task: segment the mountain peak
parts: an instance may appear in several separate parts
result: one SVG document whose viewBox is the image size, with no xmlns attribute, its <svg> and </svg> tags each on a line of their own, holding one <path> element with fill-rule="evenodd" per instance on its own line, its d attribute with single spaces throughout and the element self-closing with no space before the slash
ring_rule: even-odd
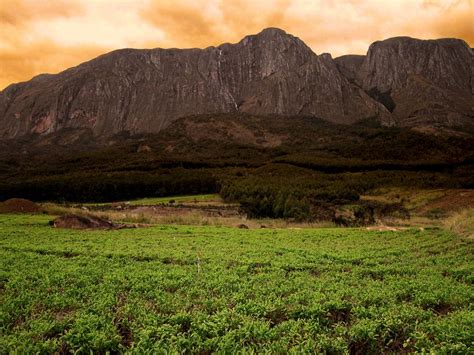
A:
<svg viewBox="0 0 474 355">
<path fill-rule="evenodd" d="M 307 55 L 314 55 L 311 49 L 300 39 L 290 34 L 279 28 L 270 27 L 264 29 L 256 34 L 249 35 L 243 38 L 239 43 L 245 46 L 250 45 L 254 45 L 258 47 L 263 48 L 269 49 L 273 51 L 283 52 L 287 50 L 291 47 L 300 49 L 298 50 Z"/>
<path fill-rule="evenodd" d="M 369 90 L 375 87 L 382 92 L 403 87 L 410 75 L 420 75 L 439 86 L 456 91 L 469 91 L 471 87 L 470 81 L 471 71 L 471 55 L 468 45 L 461 39 L 447 39 L 425 40 L 407 37 L 395 37 L 373 43 L 369 48 L 367 55 L 361 69 L 360 77 L 364 77 L 362 85 L 365 89 Z"/>
<path fill-rule="evenodd" d="M 302 43 L 299 39 L 279 28 L 271 27 L 264 29 L 256 34 L 249 35 L 243 38 L 241 42 L 245 44 L 251 41 L 277 42 L 292 42 L 296 40 L 300 41 Z"/>
<path fill-rule="evenodd" d="M 436 46 L 453 46 L 468 47 L 467 43 L 464 40 L 456 38 L 425 39 L 421 39 L 404 36 L 398 36 L 379 41 L 374 42 L 369 48 L 369 52 L 377 47 L 398 46 L 415 46 L 419 47 Z"/>
<path fill-rule="evenodd" d="M 277 36 L 288 35 L 285 31 L 279 28 L 275 27 L 269 27 L 264 29 L 258 34 L 260 35 L 273 36 Z"/>
</svg>

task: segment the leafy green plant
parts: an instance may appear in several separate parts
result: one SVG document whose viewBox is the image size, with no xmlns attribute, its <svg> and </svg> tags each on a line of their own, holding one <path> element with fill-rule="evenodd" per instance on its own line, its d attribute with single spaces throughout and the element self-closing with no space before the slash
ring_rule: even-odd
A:
<svg viewBox="0 0 474 355">
<path fill-rule="evenodd" d="M 150 228 L 107 231 L 82 231 L 50 228 L 46 215 L 0 215 L 0 353 L 73 352 L 84 353 L 205 352 L 348 353 L 452 352 L 469 353 L 474 340 L 472 333 L 474 293 L 473 284 L 473 241 L 439 229 L 410 229 L 394 232 L 368 231 L 364 229 L 321 228 L 289 229 L 242 229 L 210 226 L 158 225 Z"/>
</svg>

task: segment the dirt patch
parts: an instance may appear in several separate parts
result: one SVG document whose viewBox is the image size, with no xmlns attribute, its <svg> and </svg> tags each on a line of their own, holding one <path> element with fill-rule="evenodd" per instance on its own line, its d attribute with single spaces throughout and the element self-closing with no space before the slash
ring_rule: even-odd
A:
<svg viewBox="0 0 474 355">
<path fill-rule="evenodd" d="M 453 311 L 453 307 L 449 304 L 445 303 L 441 303 L 436 305 L 431 309 L 439 316 L 443 316 L 448 314 Z"/>
<path fill-rule="evenodd" d="M 132 213 L 163 216 L 183 216 L 195 214 L 198 214 L 204 217 L 240 217 L 241 215 L 238 206 L 215 206 L 209 205 L 205 206 L 193 205 L 183 205 L 179 204 L 177 205 L 162 205 L 148 206 L 130 207 L 129 210 Z"/>
<path fill-rule="evenodd" d="M 451 211 L 455 211 L 464 208 L 470 208 L 474 207 L 474 190 L 445 190 L 443 196 L 437 198 L 430 201 L 421 209 L 420 213 L 427 213 L 434 210 Z"/>
<path fill-rule="evenodd" d="M 70 308 L 66 308 L 59 310 L 54 313 L 54 319 L 57 321 L 62 321 L 71 316 L 75 311 L 75 309 L 71 307 Z"/>
<path fill-rule="evenodd" d="M 17 198 L 13 198 L 0 203 L 0 213 L 37 213 L 41 211 L 40 206 L 33 202 L 29 200 Z"/>
<path fill-rule="evenodd" d="M 71 214 L 59 217 L 49 223 L 56 228 L 81 229 L 100 229 L 104 230 L 111 229 L 120 229 L 130 227 L 135 227 L 130 225 L 118 224 L 113 222 L 105 219 L 90 215 L 83 216 Z"/>
</svg>

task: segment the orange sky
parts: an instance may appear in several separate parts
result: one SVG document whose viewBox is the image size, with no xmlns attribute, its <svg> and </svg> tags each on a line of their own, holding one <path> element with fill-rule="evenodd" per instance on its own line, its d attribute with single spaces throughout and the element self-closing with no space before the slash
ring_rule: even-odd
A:
<svg viewBox="0 0 474 355">
<path fill-rule="evenodd" d="M 301 38 L 317 53 L 330 52 L 335 56 L 352 53 L 364 54 L 372 41 L 402 35 L 424 38 L 458 37 L 474 46 L 474 9 L 472 0 L 142 0 L 0 0 L 0 90 L 10 83 L 27 80 L 40 73 L 55 73 L 111 50 L 126 47 L 142 48 L 169 47 L 202 47 L 240 40 L 244 35 L 255 33 L 268 26 L 279 27 Z"/>
</svg>

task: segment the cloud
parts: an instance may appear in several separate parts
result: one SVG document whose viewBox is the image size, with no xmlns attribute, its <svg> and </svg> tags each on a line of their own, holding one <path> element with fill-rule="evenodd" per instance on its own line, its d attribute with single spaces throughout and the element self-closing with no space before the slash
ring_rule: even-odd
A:
<svg viewBox="0 0 474 355">
<path fill-rule="evenodd" d="M 41 37 L 37 37 L 35 32 L 30 29 L 32 25 L 36 20 L 48 21 L 55 18 L 70 18 L 79 14 L 83 13 L 84 9 L 82 5 L 73 1 L 43 1 L 21 0 L 9 0 L 1 4 L 0 9 L 0 46 L 0 88 L 4 87 L 13 82 L 29 79 L 33 76 L 43 72 L 56 71 L 66 65 L 78 64 L 77 60 L 84 60 L 89 59 L 92 53 L 101 53 L 101 48 L 91 52 L 90 48 L 62 48 L 49 39 Z"/>
<path fill-rule="evenodd" d="M 317 53 L 329 52 L 336 56 L 349 53 L 365 53 L 369 45 L 376 40 L 402 35 L 423 38 L 457 37 L 465 40 L 474 47 L 473 5 L 471 0 L 257 0 L 37 0 L 0 0 L 0 89 L 13 82 L 23 81 L 43 72 L 55 73 L 111 50 L 126 47 L 144 48 L 169 47 L 205 47 L 226 42 L 238 42 L 244 35 L 256 33 L 267 27 L 279 27 L 301 38 Z"/>
<path fill-rule="evenodd" d="M 46 0 L 39 1 L 31 0 L 2 0 L 2 3 L 0 7 L 0 24 L 19 25 L 23 25 L 35 19 L 41 18 L 45 19 L 53 18 L 58 16 L 67 17 L 75 16 L 84 11 L 83 5 L 73 0 L 69 1 L 61 0 L 54 0 L 56 1 Z"/>
<path fill-rule="evenodd" d="M 191 47 L 203 47 L 220 44 L 224 42 L 237 41 L 247 34 L 258 32 L 265 27 L 276 26 L 284 27 L 284 14 L 292 1 L 286 0 L 266 1 L 239 0 L 229 1 L 221 0 L 169 1 L 153 1 L 139 12 L 144 20 L 161 29 L 165 34 L 165 38 L 162 43 L 166 46 Z"/>
<path fill-rule="evenodd" d="M 407 35 L 420 38 L 459 37 L 473 44 L 472 11 L 471 0 L 394 0 L 390 1 L 372 0 L 262 0 L 258 1 L 244 0 L 229 1 L 223 0 L 198 0 L 194 1 L 180 0 L 169 1 L 153 0 L 139 11 L 143 20 L 162 30 L 165 35 L 162 46 L 193 47 L 204 47 L 225 42 L 235 42 L 247 34 L 259 32 L 263 28 L 271 26 L 280 27 L 300 37 L 317 53 L 330 52 L 335 56 L 347 53 L 365 53 L 369 45 L 374 41 L 400 35 Z"/>
<path fill-rule="evenodd" d="M 0 51 L 0 66 L 2 69 L 0 72 L 0 88 L 8 86 L 9 84 L 23 80 L 27 80 L 41 73 L 55 73 L 59 71 L 79 64 L 103 53 L 107 50 L 102 47 L 90 46 L 74 47 L 62 46 L 48 40 L 42 40 L 31 43 L 19 43 L 14 50 L 4 50 Z"/>
<path fill-rule="evenodd" d="M 452 8 L 447 12 L 445 16 L 433 21 L 432 25 L 433 31 L 438 37 L 451 37 L 463 39 L 472 46 L 474 46 L 474 12 L 472 7 L 463 9 L 456 7 L 457 8 Z"/>
</svg>

